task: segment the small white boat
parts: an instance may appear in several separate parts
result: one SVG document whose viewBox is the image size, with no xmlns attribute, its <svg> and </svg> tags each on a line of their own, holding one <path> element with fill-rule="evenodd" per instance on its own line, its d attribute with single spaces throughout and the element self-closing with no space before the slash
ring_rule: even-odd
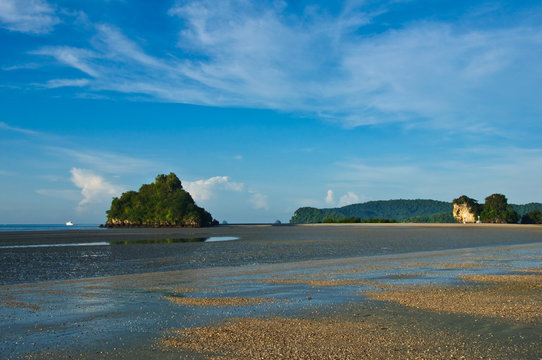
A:
<svg viewBox="0 0 542 360">
<path fill-rule="evenodd" d="M 68 226 L 73 226 L 73 223 L 70 221 L 68 221 L 68 223 L 67 221 L 65 225 Z"/>
</svg>

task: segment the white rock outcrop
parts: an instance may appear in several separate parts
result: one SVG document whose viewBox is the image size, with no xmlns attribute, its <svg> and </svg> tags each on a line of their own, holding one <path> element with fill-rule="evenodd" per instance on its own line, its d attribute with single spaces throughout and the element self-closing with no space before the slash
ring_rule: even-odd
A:
<svg viewBox="0 0 542 360">
<path fill-rule="evenodd" d="M 471 208 L 466 204 L 458 204 L 454 203 L 453 206 L 453 215 L 456 220 L 461 223 L 475 223 L 478 221 L 477 220 L 474 213 L 473 213 Z"/>
</svg>

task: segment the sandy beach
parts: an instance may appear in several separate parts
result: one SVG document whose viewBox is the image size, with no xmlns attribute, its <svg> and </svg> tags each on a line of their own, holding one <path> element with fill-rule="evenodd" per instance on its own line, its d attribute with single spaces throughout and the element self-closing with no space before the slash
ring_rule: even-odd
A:
<svg viewBox="0 0 542 360">
<path fill-rule="evenodd" d="M 346 250 L 332 253 L 339 256 L 270 263 L 233 263 L 227 266 L 154 271 L 62 280 L 6 284 L 0 287 L 0 313 L 2 317 L 0 353 L 4 359 L 110 358 L 233 359 L 438 359 L 446 358 L 537 359 L 542 358 L 542 253 L 541 228 L 498 227 L 503 238 L 517 237 L 509 243 L 499 241 L 491 227 L 473 233 L 458 225 L 450 227 L 393 227 L 297 227 L 231 227 L 219 229 L 167 230 L 167 234 L 223 236 L 236 235 L 246 239 L 206 248 L 223 252 L 228 248 L 255 251 L 248 243 L 264 241 L 264 250 L 279 257 L 286 244 L 321 247 L 330 251 L 326 236 L 330 236 Z M 403 251 L 402 246 L 360 256 L 347 256 L 359 241 L 370 248 L 371 240 L 384 234 L 390 245 L 402 238 L 410 244 L 412 251 Z M 163 237 L 165 233 L 136 229 L 101 233 L 99 239 Z M 74 241 L 67 235 L 47 234 L 45 241 Z M 80 234 L 78 241 L 96 241 L 96 233 Z M 465 247 L 459 239 L 468 234 L 476 246 Z M 23 243 L 36 242 L 38 235 L 26 234 Z M 435 235 L 442 229 L 446 246 L 442 247 Z M 193 245 L 176 244 L 174 249 L 189 248 Z M 167 263 L 167 257 L 146 259 Z M 1 243 L 17 242 L 12 238 Z"/>
</svg>

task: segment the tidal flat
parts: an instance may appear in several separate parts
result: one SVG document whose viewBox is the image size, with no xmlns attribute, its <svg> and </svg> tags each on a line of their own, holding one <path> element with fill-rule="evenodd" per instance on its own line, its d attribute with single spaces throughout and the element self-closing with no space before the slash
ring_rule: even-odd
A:
<svg viewBox="0 0 542 360">
<path fill-rule="evenodd" d="M 0 234 L 1 279 L 0 294 L 0 359 L 101 359 L 105 358 L 210 359 L 438 359 L 446 358 L 541 359 L 542 350 L 542 226 L 362 226 L 224 226 L 202 229 L 120 229 L 72 232 L 17 232 Z M 228 238 L 219 242 L 145 241 L 150 240 L 205 238 Z M 21 245 L 66 244 L 62 246 L 21 247 Z M 101 245 L 69 245 L 86 243 L 105 243 Z M 114 242 L 128 242 L 124 245 L 110 245 Z"/>
</svg>

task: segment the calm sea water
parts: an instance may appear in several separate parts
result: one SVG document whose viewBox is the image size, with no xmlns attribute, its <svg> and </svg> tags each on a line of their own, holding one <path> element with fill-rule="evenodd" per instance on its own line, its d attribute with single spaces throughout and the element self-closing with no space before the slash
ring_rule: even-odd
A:
<svg viewBox="0 0 542 360">
<path fill-rule="evenodd" d="M 80 230 L 99 229 L 99 224 L 75 224 L 72 226 L 67 226 L 64 224 L 0 224 L 0 231 L 44 231 L 67 230 Z"/>
</svg>

